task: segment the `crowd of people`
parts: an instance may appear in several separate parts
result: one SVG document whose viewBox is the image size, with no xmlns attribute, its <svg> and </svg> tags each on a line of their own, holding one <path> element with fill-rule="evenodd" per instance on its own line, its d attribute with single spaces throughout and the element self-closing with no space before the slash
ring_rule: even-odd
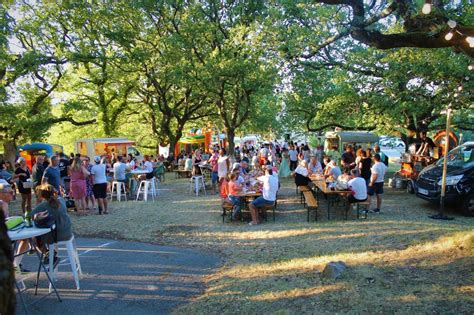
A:
<svg viewBox="0 0 474 315">
<path fill-rule="evenodd" d="M 146 170 L 141 179 L 150 179 L 156 176 L 162 178 L 165 171 L 164 157 L 144 156 L 143 160 L 138 161 L 130 154 L 126 157 L 114 155 L 110 156 L 95 156 L 92 164 L 89 157 L 78 154 L 73 154 L 69 157 L 60 152 L 48 158 L 44 155 L 35 155 L 34 164 L 31 169 L 27 166 L 27 162 L 23 157 L 19 157 L 15 166 L 10 168 L 8 162 L 0 162 L 0 179 L 5 181 L 11 188 L 14 194 L 17 190 L 21 197 L 21 208 L 23 213 L 32 211 L 32 195 L 36 193 L 36 204 L 40 199 L 35 189 L 42 184 L 49 184 L 54 188 L 58 195 L 68 200 L 72 200 L 75 209 L 79 215 L 86 215 L 91 210 L 98 210 L 98 214 L 108 214 L 107 192 L 111 181 L 125 182 L 128 190 L 131 176 L 130 171 L 138 167 Z"/>
</svg>

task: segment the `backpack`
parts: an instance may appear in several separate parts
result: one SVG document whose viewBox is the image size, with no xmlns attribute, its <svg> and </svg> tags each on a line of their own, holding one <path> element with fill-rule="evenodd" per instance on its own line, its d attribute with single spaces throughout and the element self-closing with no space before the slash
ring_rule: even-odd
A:
<svg viewBox="0 0 474 315">
<path fill-rule="evenodd" d="M 383 152 L 379 152 L 381 153 L 381 158 L 382 162 L 386 165 L 384 166 L 388 166 L 389 162 L 389 159 L 387 155 L 386 156 Z"/>
</svg>

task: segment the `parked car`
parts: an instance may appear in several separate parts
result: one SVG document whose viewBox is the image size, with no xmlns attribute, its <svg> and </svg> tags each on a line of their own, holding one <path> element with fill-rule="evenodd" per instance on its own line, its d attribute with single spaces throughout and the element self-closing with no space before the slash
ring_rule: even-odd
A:
<svg viewBox="0 0 474 315">
<path fill-rule="evenodd" d="M 455 148 L 448 153 L 446 185 L 446 204 L 456 204 L 465 215 L 470 216 L 474 216 L 474 140 L 463 144 Z M 422 170 L 416 182 L 416 195 L 426 200 L 439 203 L 441 190 L 443 165 L 443 158 Z"/>
</svg>

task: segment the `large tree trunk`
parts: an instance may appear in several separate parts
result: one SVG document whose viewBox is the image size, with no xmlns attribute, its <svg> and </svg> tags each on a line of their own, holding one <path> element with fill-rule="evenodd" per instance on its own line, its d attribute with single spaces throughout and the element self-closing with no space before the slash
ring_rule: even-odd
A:
<svg viewBox="0 0 474 315">
<path fill-rule="evenodd" d="M 13 255 L 11 243 L 7 233 L 5 224 L 3 224 L 4 220 L 4 216 L 3 211 L 0 210 L 0 222 L 2 222 L 0 225 L 0 314 L 15 314 L 16 298 L 14 288 L 15 279 L 14 275 L 13 262 Z"/>
<path fill-rule="evenodd" d="M 17 148 L 16 141 L 12 140 L 7 140 L 3 142 L 4 156 L 5 161 L 10 161 L 14 166 L 16 156 L 16 152 Z"/>
<path fill-rule="evenodd" d="M 227 127 L 226 129 L 228 142 L 228 153 L 230 156 L 234 156 L 235 142 L 234 143 L 235 134 L 235 130 L 236 129 Z"/>
</svg>

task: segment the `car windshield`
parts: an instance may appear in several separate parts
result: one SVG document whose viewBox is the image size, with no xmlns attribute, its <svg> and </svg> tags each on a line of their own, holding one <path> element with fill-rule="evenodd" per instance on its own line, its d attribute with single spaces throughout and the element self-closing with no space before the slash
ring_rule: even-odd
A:
<svg viewBox="0 0 474 315">
<path fill-rule="evenodd" d="M 474 166 L 474 145 L 473 144 L 467 145 L 460 146 L 454 149 L 448 153 L 448 158 L 447 162 L 448 166 L 463 168 L 466 168 Z M 443 161 L 443 158 L 437 162 L 437 165 L 442 165 Z"/>
</svg>

